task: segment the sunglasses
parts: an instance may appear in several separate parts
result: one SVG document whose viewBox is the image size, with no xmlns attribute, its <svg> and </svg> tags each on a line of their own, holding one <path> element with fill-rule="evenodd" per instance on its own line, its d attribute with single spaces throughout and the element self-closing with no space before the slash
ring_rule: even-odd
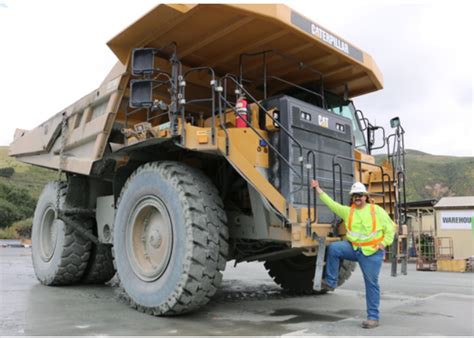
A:
<svg viewBox="0 0 474 338">
<path fill-rule="evenodd" d="M 354 199 L 359 199 L 363 197 L 365 195 L 359 194 L 354 194 L 352 195 Z"/>
</svg>

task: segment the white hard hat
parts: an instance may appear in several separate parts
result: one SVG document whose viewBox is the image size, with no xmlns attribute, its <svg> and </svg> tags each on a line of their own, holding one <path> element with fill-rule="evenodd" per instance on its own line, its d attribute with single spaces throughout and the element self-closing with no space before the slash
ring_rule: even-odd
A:
<svg viewBox="0 0 474 338">
<path fill-rule="evenodd" d="M 366 188 L 365 185 L 359 182 L 357 182 L 353 184 L 349 193 L 350 194 L 363 194 L 367 195 L 368 193 Z"/>
</svg>

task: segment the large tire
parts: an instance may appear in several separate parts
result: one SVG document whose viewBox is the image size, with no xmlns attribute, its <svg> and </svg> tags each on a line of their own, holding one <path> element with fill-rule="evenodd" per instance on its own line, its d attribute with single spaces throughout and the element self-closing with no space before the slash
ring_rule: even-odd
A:
<svg viewBox="0 0 474 338">
<path fill-rule="evenodd" d="M 264 264 L 267 271 L 274 281 L 284 289 L 289 292 L 297 294 L 309 294 L 314 293 L 313 288 L 313 280 L 315 272 L 315 263 L 316 257 L 306 256 L 302 254 L 298 256 L 274 261 L 268 261 Z M 356 266 L 354 262 L 344 260 L 340 266 L 338 285 L 339 287 L 350 277 Z M 322 290 L 323 294 L 327 290 Z"/>
<path fill-rule="evenodd" d="M 228 247 L 227 240 L 226 217 L 221 200 L 216 189 L 208 178 L 198 170 L 177 162 L 154 162 L 139 167 L 126 182 L 119 199 L 113 232 L 113 252 L 119 283 L 129 304 L 140 311 L 155 315 L 176 315 L 192 311 L 206 304 L 216 291 L 222 277 L 220 270 L 224 270 Z"/>
<path fill-rule="evenodd" d="M 105 244 L 93 244 L 89 260 L 86 271 L 85 271 L 81 282 L 85 284 L 103 284 L 111 280 L 114 276 L 116 271 L 115 270 L 113 262 L 112 251 L 111 245 Z"/>
<path fill-rule="evenodd" d="M 67 187 L 65 183 L 51 182 L 46 185 L 38 200 L 34 215 L 32 231 L 32 253 L 33 265 L 36 276 L 41 283 L 45 285 L 67 285 L 78 283 L 81 279 L 87 266 L 91 247 L 91 242 L 82 236 L 70 226 L 57 218 L 57 209 L 56 211 L 58 188 L 60 197 L 60 208 L 65 207 L 65 198 Z"/>
</svg>

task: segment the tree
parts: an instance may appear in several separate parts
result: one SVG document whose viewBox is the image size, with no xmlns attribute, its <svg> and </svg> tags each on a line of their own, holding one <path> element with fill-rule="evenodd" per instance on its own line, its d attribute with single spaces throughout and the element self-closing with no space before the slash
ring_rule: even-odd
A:
<svg viewBox="0 0 474 338">
<path fill-rule="evenodd" d="M 21 214 L 18 212 L 17 208 L 13 204 L 6 200 L 0 199 L 0 228 L 5 228 L 9 226 L 14 222 L 23 218 Z"/>
</svg>

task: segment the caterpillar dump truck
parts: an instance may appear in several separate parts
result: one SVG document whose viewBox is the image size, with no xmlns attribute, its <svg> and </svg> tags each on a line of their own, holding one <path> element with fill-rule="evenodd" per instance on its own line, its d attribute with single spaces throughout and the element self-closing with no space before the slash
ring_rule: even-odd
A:
<svg viewBox="0 0 474 338">
<path fill-rule="evenodd" d="M 32 130 L 16 130 L 9 154 L 24 162 L 58 171 L 58 180 L 47 185 L 39 198 L 34 217 L 32 236 L 33 263 L 37 278 L 45 285 L 65 285 L 77 283 L 105 283 L 116 274 L 124 295 L 133 308 L 155 315 L 173 315 L 192 311 L 206 304 L 218 288 L 227 261 L 243 262 L 262 261 L 274 281 L 284 289 L 297 293 L 321 292 L 326 244 L 345 238 L 344 223 L 318 201 L 310 183 L 315 178 L 338 202 L 349 203 L 347 192 L 355 180 L 367 185 L 374 202 L 387 209 L 397 224 L 405 224 L 403 130 L 397 117 L 391 121 L 394 132 L 387 137 L 383 128 L 372 124 L 353 104 L 352 98 L 382 89 L 382 75 L 371 57 L 360 49 L 284 5 L 184 5 L 160 4 L 107 43 L 119 60 L 99 87 Z M 351 261 L 341 265 L 341 285 L 356 267 Z M 381 164 L 370 153 L 380 147 L 387 147 L 387 159 Z M 398 272 L 396 264 L 401 255 L 396 244 L 392 254 L 394 275 Z"/>
</svg>

